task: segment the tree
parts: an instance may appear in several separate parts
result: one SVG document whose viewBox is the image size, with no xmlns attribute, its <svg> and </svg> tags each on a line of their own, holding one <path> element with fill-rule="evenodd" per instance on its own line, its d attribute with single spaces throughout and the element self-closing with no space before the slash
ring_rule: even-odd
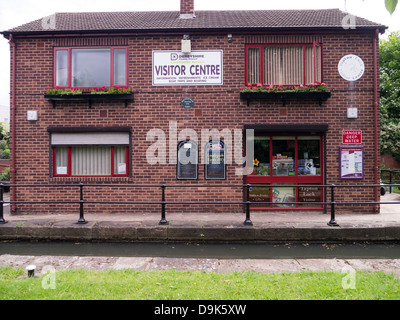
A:
<svg viewBox="0 0 400 320">
<path fill-rule="evenodd" d="M 380 107 L 381 117 L 381 153 L 390 153 L 394 155 L 396 159 L 400 160 L 400 32 L 394 32 L 385 40 L 380 40 L 380 95 L 381 103 Z"/>
<path fill-rule="evenodd" d="M 385 0 L 385 4 L 386 8 L 392 15 L 395 10 L 398 2 L 398 1 L 399 0 Z"/>
</svg>

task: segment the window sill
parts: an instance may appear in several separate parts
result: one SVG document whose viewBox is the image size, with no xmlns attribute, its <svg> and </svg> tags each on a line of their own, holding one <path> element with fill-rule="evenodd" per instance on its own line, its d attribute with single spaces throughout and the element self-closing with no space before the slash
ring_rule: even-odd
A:
<svg viewBox="0 0 400 320">
<path fill-rule="evenodd" d="M 281 100 L 284 106 L 286 104 L 286 100 L 315 100 L 319 102 L 319 106 L 323 104 L 321 103 L 331 97 L 331 92 L 240 92 L 240 99 L 247 101 L 247 106 L 250 106 L 250 101 L 255 100 Z"/>
<path fill-rule="evenodd" d="M 76 182 L 132 182 L 133 180 L 132 178 L 128 177 L 51 177 L 50 179 L 49 177 L 49 182 L 69 182 L 67 183 Z"/>
<path fill-rule="evenodd" d="M 95 101 L 124 101 L 126 108 L 129 101 L 134 101 L 133 93 L 129 94 L 88 94 L 66 95 L 44 95 L 44 99 L 53 103 L 53 108 L 56 108 L 56 101 L 87 101 L 89 108 L 92 108 L 92 102 Z"/>
</svg>

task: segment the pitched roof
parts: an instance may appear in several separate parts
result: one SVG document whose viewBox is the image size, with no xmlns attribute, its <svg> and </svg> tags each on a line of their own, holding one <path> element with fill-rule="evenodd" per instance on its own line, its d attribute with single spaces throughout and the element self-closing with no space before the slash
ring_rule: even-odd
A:
<svg viewBox="0 0 400 320">
<path fill-rule="evenodd" d="M 343 19 L 349 14 L 338 9 L 329 9 L 325 10 L 274 10 L 266 11 L 262 10 L 254 11 L 196 11 L 196 17 L 192 19 L 181 19 L 179 11 L 147 12 L 103 12 L 81 13 L 55 13 L 55 28 L 50 28 L 42 25 L 42 18 L 15 28 L 1 32 L 6 36 L 11 33 L 16 34 L 30 34 L 78 32 L 89 33 L 105 31 L 110 32 L 141 32 L 162 31 L 167 32 L 189 30 L 200 30 L 204 31 L 221 30 L 265 30 L 288 29 L 341 29 Z M 388 27 L 356 16 L 356 29 L 379 29 L 382 33 Z"/>
</svg>

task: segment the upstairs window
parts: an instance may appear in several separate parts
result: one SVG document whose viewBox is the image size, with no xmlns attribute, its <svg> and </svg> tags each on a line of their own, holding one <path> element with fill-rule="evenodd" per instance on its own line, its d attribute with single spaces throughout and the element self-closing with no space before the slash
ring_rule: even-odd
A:
<svg viewBox="0 0 400 320">
<path fill-rule="evenodd" d="M 320 44 L 314 42 L 314 45 L 284 45 L 280 46 L 274 45 L 248 45 L 246 48 L 246 85 L 255 85 L 259 84 L 268 85 L 285 85 L 289 86 L 302 85 L 317 84 L 322 82 L 322 52 Z"/>
<path fill-rule="evenodd" d="M 127 86 L 127 48 L 115 47 L 111 48 L 55 48 L 55 86 L 62 87 L 78 87 L 83 88 L 104 87 L 110 87 L 116 85 L 123 86 Z"/>
</svg>

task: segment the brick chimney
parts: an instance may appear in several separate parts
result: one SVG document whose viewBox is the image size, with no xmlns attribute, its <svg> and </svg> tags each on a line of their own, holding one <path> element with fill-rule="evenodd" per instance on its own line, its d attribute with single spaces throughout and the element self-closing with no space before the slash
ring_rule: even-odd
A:
<svg viewBox="0 0 400 320">
<path fill-rule="evenodd" d="M 180 3 L 180 18 L 183 19 L 188 19 L 195 18 L 194 5 L 194 0 L 181 0 Z"/>
</svg>

